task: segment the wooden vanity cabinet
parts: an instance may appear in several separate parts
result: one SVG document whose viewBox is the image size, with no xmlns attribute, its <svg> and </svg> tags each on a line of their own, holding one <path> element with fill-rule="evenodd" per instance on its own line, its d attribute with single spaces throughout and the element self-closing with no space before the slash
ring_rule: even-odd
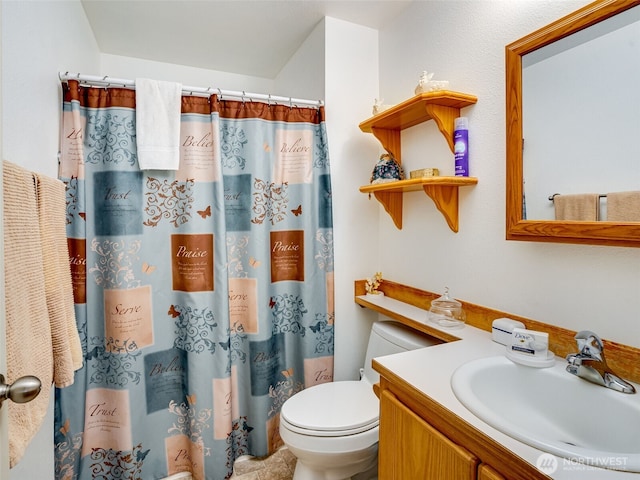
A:
<svg viewBox="0 0 640 480">
<path fill-rule="evenodd" d="M 380 399 L 379 464 L 378 480 L 546 480 L 550 478 L 497 442 L 484 434 L 445 408 L 382 367 L 374 359 L 374 369 L 380 373 L 380 381 L 375 390 Z"/>
<path fill-rule="evenodd" d="M 506 480 L 506 478 L 491 467 L 486 464 L 480 464 L 478 468 L 478 480 Z"/>
<path fill-rule="evenodd" d="M 379 468 L 379 478 L 383 480 L 388 479 L 459 480 L 476 478 L 478 459 L 465 449 L 454 443 L 418 416 L 398 400 L 393 394 L 387 390 L 382 392 L 380 407 Z"/>
</svg>

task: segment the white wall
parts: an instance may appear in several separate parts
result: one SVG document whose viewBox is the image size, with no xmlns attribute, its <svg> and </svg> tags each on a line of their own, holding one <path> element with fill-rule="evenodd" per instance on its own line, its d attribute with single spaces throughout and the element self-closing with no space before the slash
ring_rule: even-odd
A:
<svg viewBox="0 0 640 480">
<path fill-rule="evenodd" d="M 272 91 L 274 84 L 273 80 L 260 77 L 255 77 L 225 72 L 192 67 L 108 54 L 100 54 L 100 70 L 95 72 L 83 71 L 79 73 L 88 74 L 107 75 L 117 78 L 131 79 L 140 78 L 149 78 L 160 80 L 178 82 L 187 86 L 239 91 L 244 91 L 254 93 L 263 93 Z"/>
<path fill-rule="evenodd" d="M 317 26 L 276 77 L 276 88 L 280 95 L 325 100 L 326 123 L 332 174 L 333 218 L 334 232 L 335 325 L 334 380 L 357 379 L 363 363 L 371 320 L 370 314 L 353 303 L 353 279 L 371 275 L 377 266 L 378 260 L 375 255 L 377 243 L 371 240 L 371 232 L 377 229 L 378 216 L 376 205 L 368 204 L 358 188 L 371 172 L 367 162 L 362 162 L 362 158 L 374 158 L 377 154 L 377 145 L 358 130 L 358 122 L 371 113 L 371 105 L 378 90 L 377 74 L 378 70 L 377 31 L 327 16 Z"/>
<path fill-rule="evenodd" d="M 478 103 L 462 111 L 470 120 L 470 170 L 479 180 L 478 186 L 460 188 L 460 232 L 453 234 L 429 198 L 419 192 L 404 196 L 404 229 L 398 232 L 382 209 L 378 237 L 382 271 L 388 278 L 420 288 L 438 292 L 448 285 L 455 296 L 467 301 L 575 330 L 590 329 L 608 339 L 640 348 L 640 329 L 636 326 L 640 309 L 640 249 L 505 241 L 505 88 L 504 49 L 506 45 L 584 5 L 587 1 L 501 1 L 478 0 L 449 2 L 415 2 L 399 17 L 380 30 L 380 93 L 387 103 L 397 103 L 411 96 L 422 70 L 435 72 L 434 79 L 450 80 L 451 89 L 477 95 Z M 412 168 L 434 166 L 441 161 L 452 172 L 453 158 L 444 145 L 444 140 L 431 123 L 410 128 L 403 136 L 403 163 Z"/>
<path fill-rule="evenodd" d="M 61 71 L 78 69 L 82 71 L 97 70 L 99 63 L 98 48 L 79 0 L 60 2 L 37 1 L 29 2 L 13 1 L 3 2 L 2 34 L 3 38 L 3 120 L 4 133 L 3 154 L 5 159 L 53 177 L 57 177 L 57 161 L 61 92 L 57 74 Z"/>
<path fill-rule="evenodd" d="M 325 87 L 325 20 L 319 23 L 278 74 L 275 79 L 275 86 L 268 92 L 275 95 L 298 98 L 311 99 L 324 99 Z"/>
<path fill-rule="evenodd" d="M 379 269 L 382 259 L 377 255 L 378 203 L 358 191 L 358 187 L 368 183 L 372 169 L 378 158 L 380 146 L 371 136 L 360 131 L 357 124 L 371 116 L 373 101 L 378 95 L 378 31 L 333 18 L 326 18 L 325 92 L 327 127 L 331 164 L 334 230 L 335 282 L 335 366 L 334 379 L 339 380 L 358 378 L 358 369 L 363 366 L 365 350 L 372 318 L 370 311 L 365 311 L 353 302 L 354 280 L 371 276 Z"/>
</svg>

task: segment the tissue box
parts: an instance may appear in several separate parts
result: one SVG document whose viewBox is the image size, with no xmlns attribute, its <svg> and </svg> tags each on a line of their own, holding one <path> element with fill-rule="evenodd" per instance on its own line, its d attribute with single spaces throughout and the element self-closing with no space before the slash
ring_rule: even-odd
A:
<svg viewBox="0 0 640 480">
<path fill-rule="evenodd" d="M 525 325 L 521 322 L 507 318 L 500 318 L 493 321 L 492 326 L 492 340 L 503 345 L 511 345 L 512 341 L 512 333 L 515 328 L 525 329 Z"/>
</svg>

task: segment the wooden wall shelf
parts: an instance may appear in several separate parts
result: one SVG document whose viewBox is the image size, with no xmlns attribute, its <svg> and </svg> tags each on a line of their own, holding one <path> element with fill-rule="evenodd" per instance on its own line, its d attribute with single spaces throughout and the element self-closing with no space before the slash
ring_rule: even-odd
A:
<svg viewBox="0 0 640 480">
<path fill-rule="evenodd" d="M 383 146 L 396 160 L 401 161 L 401 149 L 400 132 L 405 129 L 433 119 L 446 140 L 452 152 L 454 151 L 453 136 L 455 118 L 460 117 L 460 109 L 476 103 L 477 97 L 467 94 L 449 91 L 440 91 L 419 94 L 372 117 L 360 123 L 360 129 L 366 133 L 373 133 Z"/>
<path fill-rule="evenodd" d="M 452 231 L 457 232 L 459 227 L 458 212 L 458 188 L 462 186 L 476 185 L 478 180 L 474 177 L 426 177 L 379 184 L 373 184 L 362 186 L 359 190 L 364 193 L 373 193 L 376 198 L 384 207 L 398 229 L 402 229 L 402 219 L 403 193 L 423 190 L 433 201 L 444 217 Z"/>
<path fill-rule="evenodd" d="M 454 152 L 454 119 L 460 116 L 460 109 L 476 103 L 478 99 L 472 95 L 449 91 L 439 91 L 419 94 L 366 120 L 359 125 L 362 132 L 373 133 L 385 149 L 401 164 L 401 130 L 408 128 L 433 119 L 447 142 L 451 151 Z M 382 204 L 398 229 L 402 229 L 403 193 L 422 190 L 431 198 L 453 232 L 458 232 L 459 227 L 458 214 L 458 187 L 477 184 L 477 178 L 469 177 L 426 177 L 382 184 L 368 185 L 360 187 L 361 192 L 371 194 Z"/>
</svg>

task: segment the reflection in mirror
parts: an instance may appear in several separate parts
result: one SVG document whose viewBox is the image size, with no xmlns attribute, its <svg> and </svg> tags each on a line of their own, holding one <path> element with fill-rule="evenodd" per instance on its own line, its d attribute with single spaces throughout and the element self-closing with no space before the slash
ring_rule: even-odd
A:
<svg viewBox="0 0 640 480">
<path fill-rule="evenodd" d="M 636 139 L 640 137 L 640 44 L 640 0 L 599 0 L 505 47 L 506 49 L 507 169 L 507 239 L 520 240 L 596 244 L 640 247 L 640 222 L 629 217 L 612 217 L 616 202 L 614 192 L 626 192 L 618 195 L 621 205 L 628 209 L 629 204 L 640 190 L 640 146 Z"/>
<path fill-rule="evenodd" d="M 637 196 L 640 200 L 640 142 L 634 140 L 640 137 L 640 24 L 640 6 L 628 10 L 525 55 L 522 58 L 523 168 L 526 219 L 610 220 L 607 209 L 610 203 L 607 193 L 639 190 Z M 616 202 L 614 197 L 612 216 L 620 220 L 639 221 L 640 209 L 635 216 L 628 202 Z M 616 212 L 616 205 L 627 211 Z M 554 201 L 555 193 L 564 196 Z M 595 194 L 576 196 L 588 192 Z"/>
</svg>

